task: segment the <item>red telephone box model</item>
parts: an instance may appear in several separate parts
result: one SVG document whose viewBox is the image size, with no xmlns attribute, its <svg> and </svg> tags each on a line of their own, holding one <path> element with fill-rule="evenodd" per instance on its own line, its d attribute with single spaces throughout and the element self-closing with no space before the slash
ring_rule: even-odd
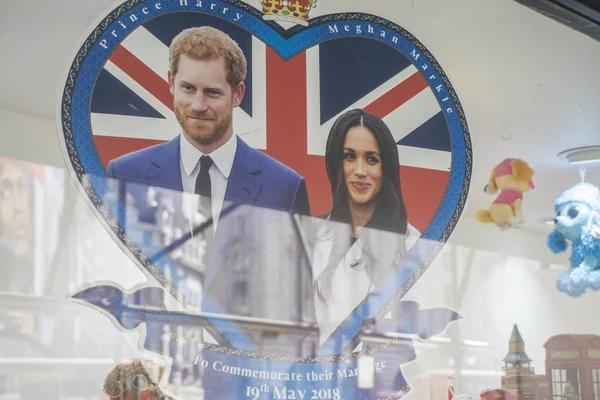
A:
<svg viewBox="0 0 600 400">
<path fill-rule="evenodd" d="M 550 378 L 553 399 L 560 398 L 600 400 L 600 336 L 594 335 L 584 335 L 565 334 L 554 336 L 547 340 L 544 346 L 546 350 L 546 374 Z"/>
</svg>

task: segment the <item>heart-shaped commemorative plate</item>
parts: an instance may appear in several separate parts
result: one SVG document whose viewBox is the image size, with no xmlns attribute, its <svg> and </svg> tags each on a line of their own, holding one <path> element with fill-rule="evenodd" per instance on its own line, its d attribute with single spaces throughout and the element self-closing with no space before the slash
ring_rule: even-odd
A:
<svg viewBox="0 0 600 400">
<path fill-rule="evenodd" d="M 133 329 L 146 322 L 144 348 L 174 360 L 167 382 L 174 397 L 195 398 L 194 391 L 184 394 L 199 379 L 206 398 L 302 398 L 309 386 L 317 398 L 355 398 L 360 391 L 357 362 L 391 343 L 351 352 L 357 336 L 364 331 L 365 321 L 377 320 L 405 295 L 435 258 L 457 224 L 467 197 L 471 174 L 472 152 L 466 118 L 455 91 L 435 58 L 415 37 L 401 27 L 381 17 L 359 13 L 327 14 L 308 20 L 313 1 L 262 0 L 262 12 L 248 3 L 234 0 L 132 0 L 121 3 L 102 16 L 76 52 L 60 96 L 59 131 L 68 169 L 100 221 L 137 266 L 158 281 L 164 290 L 146 288 L 130 294 L 114 285 L 84 287 L 74 298 L 108 314 L 121 329 Z M 312 216 L 325 214 L 331 209 L 331 193 L 324 160 L 327 138 L 335 120 L 348 110 L 360 108 L 381 118 L 389 127 L 399 148 L 401 182 L 412 238 L 408 253 L 392 275 L 380 284 L 340 322 L 324 342 L 307 346 L 303 341 L 311 327 L 298 310 L 301 304 L 287 301 L 291 292 L 302 298 L 303 288 L 289 289 L 302 278 L 292 274 L 289 285 L 279 268 L 298 268 L 289 251 L 307 248 L 302 228 L 311 217 L 289 218 L 289 212 L 263 210 L 256 225 L 261 225 L 260 238 L 271 243 L 266 260 L 276 258 L 276 263 L 265 267 L 269 272 L 243 269 L 257 242 L 237 250 L 241 255 L 229 272 L 232 302 L 238 296 L 237 307 L 223 307 L 225 300 L 205 299 L 203 309 L 189 307 L 202 293 L 203 272 L 194 267 L 203 246 L 187 245 L 186 227 L 197 233 L 204 222 L 184 210 L 191 200 L 184 194 L 179 165 L 168 173 L 179 183 L 156 189 L 137 183 L 124 194 L 123 183 L 108 179 L 109 161 L 162 142 L 179 156 L 178 124 L 168 81 L 170 42 L 186 27 L 211 26 L 225 32 L 238 43 L 247 61 L 246 93 L 233 115 L 234 132 L 244 143 L 278 160 L 305 179 Z M 414 318 L 400 332 L 428 337 L 439 332 L 458 315 L 445 309 L 419 311 L 419 304 L 401 302 Z M 257 236 L 241 207 L 227 215 L 224 201 L 221 224 L 236 220 L 235 239 Z M 187 351 L 189 366 L 161 344 L 166 331 L 171 339 L 195 348 Z M 166 291 L 180 302 L 186 312 L 168 313 L 159 297 Z M 266 188 L 249 183 L 238 190 L 251 200 L 265 194 Z M 415 358 L 409 341 L 398 344 L 398 363 Z M 192 330 L 195 323 L 209 333 L 214 343 L 189 338 L 205 335 Z M 388 392 L 403 393 L 405 380 L 396 378 L 396 388 Z M 295 314 L 285 313 L 271 312 L 273 302 L 281 309 L 294 309 Z M 245 303 L 271 310 L 257 315 Z M 256 344 L 275 336 L 271 347 Z M 285 248 L 286 256 L 275 257 L 276 248 Z M 288 353 L 276 349 L 288 348 L 293 341 L 296 350 Z M 184 340 L 174 327 L 188 329 Z M 274 343 L 282 337 L 295 337 L 291 342 Z M 371 385 L 383 393 L 383 382 Z M 437 325 L 418 321 L 437 319 Z M 207 382 L 222 381 L 211 389 Z M 276 375 L 261 376 L 267 369 Z"/>
</svg>

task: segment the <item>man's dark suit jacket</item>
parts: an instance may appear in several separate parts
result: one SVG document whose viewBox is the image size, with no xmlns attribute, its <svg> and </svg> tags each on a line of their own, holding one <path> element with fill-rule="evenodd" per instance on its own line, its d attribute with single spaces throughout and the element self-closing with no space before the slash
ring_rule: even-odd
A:
<svg viewBox="0 0 600 400">
<path fill-rule="evenodd" d="M 247 145 L 241 138 L 237 137 L 237 148 L 231 173 L 228 179 L 225 200 L 237 203 L 247 204 L 303 214 L 310 215 L 310 210 L 305 181 L 298 173 L 269 156 Z M 125 155 L 109 162 L 107 172 L 108 176 L 116 179 L 175 190 L 183 191 L 180 164 L 180 135 L 173 140 Z"/>
</svg>

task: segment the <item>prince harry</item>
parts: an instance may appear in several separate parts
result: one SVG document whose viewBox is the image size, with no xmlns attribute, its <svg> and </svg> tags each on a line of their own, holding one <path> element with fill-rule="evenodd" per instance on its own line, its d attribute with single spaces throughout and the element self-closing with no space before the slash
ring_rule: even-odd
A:
<svg viewBox="0 0 600 400">
<path fill-rule="evenodd" d="M 169 49 L 169 64 L 168 83 L 174 99 L 174 111 L 181 128 L 181 134 L 171 141 L 128 154 L 111 161 L 108 165 L 108 177 L 203 195 L 211 198 L 213 219 L 216 225 L 224 201 L 248 204 L 309 215 L 310 211 L 305 181 L 299 174 L 271 157 L 249 146 L 234 133 L 232 123 L 233 109 L 240 105 L 244 96 L 247 61 L 238 44 L 225 33 L 212 27 L 204 26 L 184 30 L 173 39 Z"/>
</svg>

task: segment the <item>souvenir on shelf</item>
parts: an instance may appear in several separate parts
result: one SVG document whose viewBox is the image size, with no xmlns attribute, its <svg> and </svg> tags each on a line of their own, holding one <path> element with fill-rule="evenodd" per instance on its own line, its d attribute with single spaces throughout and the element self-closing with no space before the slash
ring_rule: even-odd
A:
<svg viewBox="0 0 600 400">
<path fill-rule="evenodd" d="M 571 245 L 570 268 L 558 278 L 557 289 L 573 297 L 579 297 L 588 289 L 600 291 L 600 189 L 588 183 L 582 182 L 563 192 L 553 205 L 557 216 L 554 220 L 555 230 L 548 236 L 547 245 L 553 253 L 561 253 L 567 251 L 569 241 Z"/>
<path fill-rule="evenodd" d="M 526 162 L 518 158 L 506 158 L 492 170 L 491 176 L 488 183 L 485 187 L 485 192 L 489 194 L 499 194 L 487 210 L 478 210 L 476 216 L 477 220 L 483 223 L 493 223 L 502 230 L 506 230 L 510 228 L 516 228 L 525 222 L 525 218 L 522 211 L 523 193 L 535 188 L 532 179 L 534 171 Z"/>
</svg>

